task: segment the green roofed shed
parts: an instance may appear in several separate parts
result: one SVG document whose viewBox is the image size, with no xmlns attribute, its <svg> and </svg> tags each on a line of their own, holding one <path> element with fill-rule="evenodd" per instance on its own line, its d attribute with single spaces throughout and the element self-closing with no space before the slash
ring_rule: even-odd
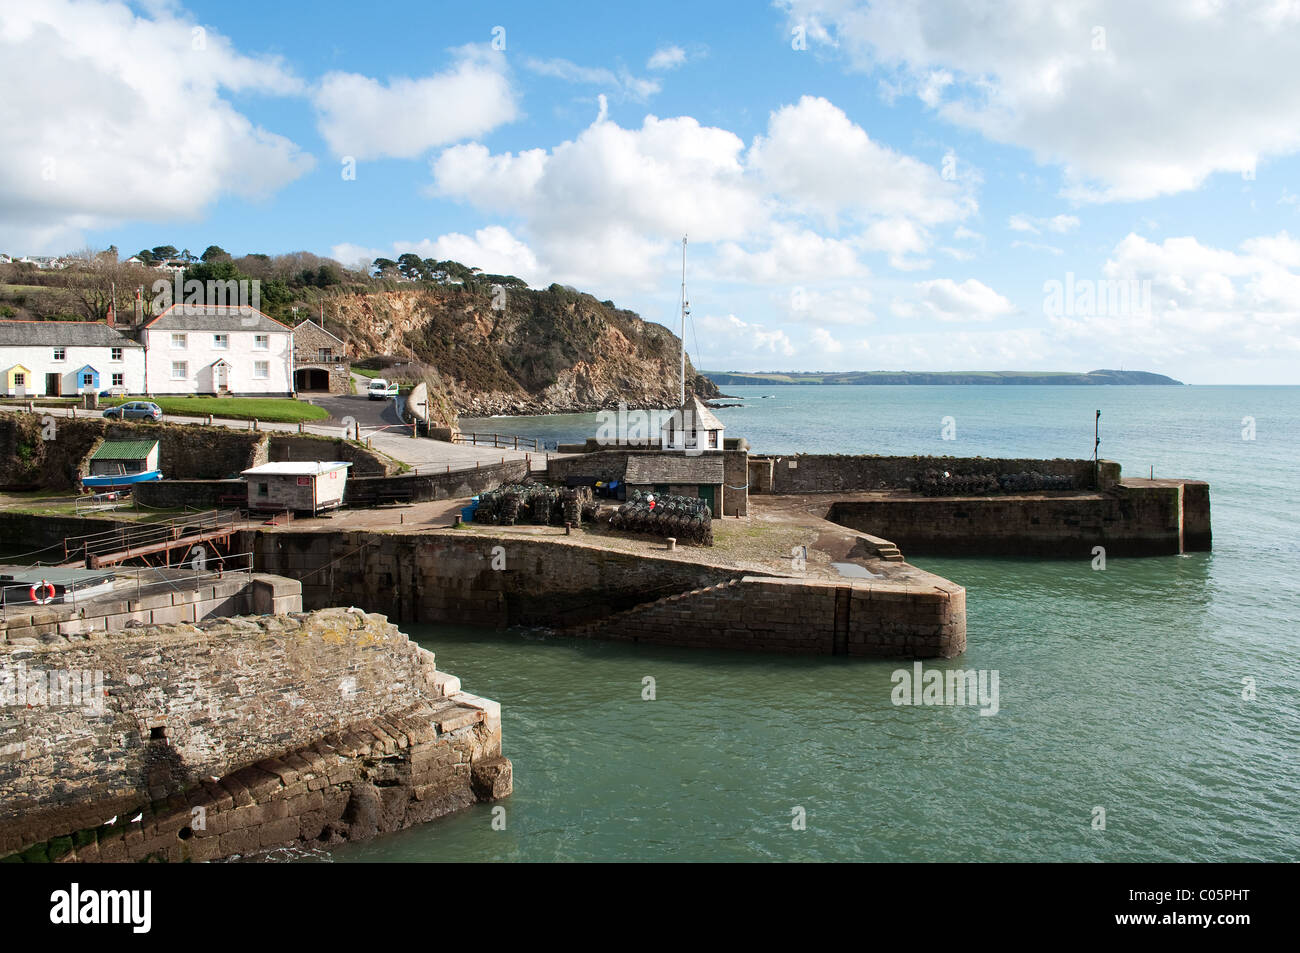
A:
<svg viewBox="0 0 1300 953">
<path fill-rule="evenodd" d="M 157 470 L 159 465 L 159 440 L 106 440 L 95 450 L 90 459 L 90 476 L 126 474 Z"/>
</svg>

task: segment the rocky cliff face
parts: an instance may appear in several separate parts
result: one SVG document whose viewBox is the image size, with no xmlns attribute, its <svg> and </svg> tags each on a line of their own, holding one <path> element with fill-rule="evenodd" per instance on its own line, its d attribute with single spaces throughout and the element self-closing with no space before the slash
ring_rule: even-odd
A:
<svg viewBox="0 0 1300 953">
<path fill-rule="evenodd" d="M 557 285 L 541 291 L 514 287 L 494 295 L 490 289 L 413 284 L 396 290 L 342 296 L 336 299 L 338 320 L 348 328 L 353 355 L 382 354 L 399 356 L 435 367 L 453 407 L 464 416 L 523 415 L 592 411 L 615 406 L 621 401 L 634 408 L 663 408 L 677 405 L 679 339 L 663 326 L 643 321 L 638 315 Z M 719 395 L 716 385 L 696 373 L 688 361 L 688 390 L 705 399 Z"/>
</svg>

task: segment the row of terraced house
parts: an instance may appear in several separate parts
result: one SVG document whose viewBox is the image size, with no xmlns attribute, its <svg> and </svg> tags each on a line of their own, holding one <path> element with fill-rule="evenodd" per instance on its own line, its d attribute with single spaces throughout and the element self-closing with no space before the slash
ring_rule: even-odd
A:
<svg viewBox="0 0 1300 953">
<path fill-rule="evenodd" d="M 0 320 L 0 391 L 10 397 L 43 397 L 106 392 L 115 395 L 179 395 L 288 396 L 303 392 L 348 393 L 350 366 L 345 342 L 311 319 L 292 328 L 248 307 L 179 305 L 146 320 L 138 309 L 134 319 L 115 319 L 111 314 L 107 322 L 36 321 Z"/>
</svg>

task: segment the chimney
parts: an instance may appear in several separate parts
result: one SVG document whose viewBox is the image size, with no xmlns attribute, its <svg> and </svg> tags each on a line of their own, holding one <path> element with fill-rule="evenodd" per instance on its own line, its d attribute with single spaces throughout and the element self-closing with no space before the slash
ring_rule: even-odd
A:
<svg viewBox="0 0 1300 953">
<path fill-rule="evenodd" d="M 134 322 L 134 327 L 137 331 L 143 324 L 144 317 L 142 291 L 142 286 L 137 288 L 135 299 Z"/>
</svg>

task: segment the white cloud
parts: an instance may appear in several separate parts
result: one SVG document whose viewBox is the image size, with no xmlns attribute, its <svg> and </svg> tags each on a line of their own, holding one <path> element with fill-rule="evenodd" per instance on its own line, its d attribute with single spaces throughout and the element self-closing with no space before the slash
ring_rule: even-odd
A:
<svg viewBox="0 0 1300 953">
<path fill-rule="evenodd" d="M 785 319 L 797 324 L 808 324 L 861 325 L 873 323 L 876 319 L 871 307 L 873 296 L 871 290 L 861 285 L 846 285 L 822 289 L 799 286 L 792 287 L 786 295 L 774 298 Z"/>
<path fill-rule="evenodd" d="M 996 141 L 1018 145 L 1063 168 L 1066 194 L 1081 200 L 1132 200 L 1195 189 L 1213 172 L 1241 173 L 1271 156 L 1291 155 L 1300 149 L 1300 127 L 1289 118 L 1300 112 L 1300 83 L 1293 82 L 1300 57 L 1300 18 L 1293 3 L 1277 0 L 1186 3 L 1181 0 L 1083 0 L 1067 5 L 1018 2 L 996 13 L 966 0 L 937 0 L 920 4 L 897 0 L 781 0 L 792 23 L 807 23 L 809 40 L 834 44 L 854 67 L 883 73 L 893 91 L 907 90 L 947 119 Z M 953 75 L 952 83 L 936 83 L 945 72 Z"/>
<path fill-rule="evenodd" d="M 796 350 L 788 335 L 782 330 L 744 321 L 732 314 L 721 317 L 709 315 L 697 319 L 696 324 L 701 332 L 729 342 L 728 356 L 743 365 L 748 357 L 777 355 L 788 357 L 795 354 Z"/>
<path fill-rule="evenodd" d="M 531 58 L 524 60 L 524 67 L 534 73 L 572 83 L 601 86 L 612 92 L 621 99 L 644 101 L 661 90 L 661 84 L 657 79 L 638 78 L 623 68 L 616 72 L 605 68 L 585 67 L 562 58 L 540 59 Z"/>
<path fill-rule="evenodd" d="M 728 241 L 720 244 L 710 271 L 714 278 L 764 284 L 794 284 L 864 276 L 869 272 L 860 261 L 853 245 L 847 242 L 826 237 L 807 229 L 799 230 L 787 226 L 775 225 L 766 248 L 750 252 L 735 242 Z"/>
<path fill-rule="evenodd" d="M 835 354 L 843 351 L 843 347 L 825 328 L 815 328 L 811 335 L 811 341 L 815 348 L 826 354 Z"/>
<path fill-rule="evenodd" d="M 649 59 L 646 65 L 648 69 L 659 71 L 675 69 L 686 62 L 687 56 L 684 49 L 675 45 L 667 45 L 656 50 Z"/>
<path fill-rule="evenodd" d="M 688 232 L 692 241 L 720 241 L 746 238 L 768 220 L 760 197 L 746 180 L 741 162 L 744 142 L 726 130 L 702 126 L 690 117 L 663 119 L 648 115 L 639 129 L 625 129 L 608 120 L 599 120 L 575 138 L 549 151 L 493 155 L 476 143 L 446 149 L 432 165 L 435 194 L 517 216 L 544 266 L 559 279 L 584 287 L 607 287 L 612 283 L 645 287 L 661 279 L 675 243 L 674 237 Z"/>
<path fill-rule="evenodd" d="M 1126 355 L 1159 355 L 1161 360 L 1176 360 L 1185 367 L 1200 368 L 1203 380 L 1212 381 L 1244 374 L 1257 381 L 1260 374 L 1278 373 L 1278 380 L 1286 379 L 1285 366 L 1294 367 L 1300 352 L 1300 273 L 1300 244 L 1284 232 L 1243 241 L 1240 252 L 1208 246 L 1190 236 L 1171 238 L 1157 244 L 1132 233 L 1116 245 L 1097 279 L 1076 275 L 1073 282 L 1093 281 L 1126 282 L 1127 296 L 1114 299 L 1129 306 L 1116 308 L 1097 293 L 1092 307 L 1053 317 L 1050 323 L 1058 340 L 1068 344 L 1087 342 L 1089 347 Z"/>
<path fill-rule="evenodd" d="M 875 142 L 841 110 L 824 98 L 805 96 L 797 104 L 781 107 L 770 116 L 767 134 L 755 140 L 748 155 L 748 166 L 759 174 L 770 189 L 796 208 L 816 213 L 833 223 L 842 215 L 905 217 L 924 225 L 963 218 L 972 209 L 955 184 L 942 178 L 936 169 Z"/>
<path fill-rule="evenodd" d="M 314 161 L 289 140 L 255 125 L 225 98 L 228 93 L 290 95 L 300 92 L 302 83 L 276 59 L 241 55 L 227 38 L 168 7 L 151 7 L 151 15 L 138 15 L 125 4 L 106 0 L 34 0 L 5 6 L 0 16 L 0 88 L 7 90 L 0 104 L 0 126 L 4 131 L 4 162 L 0 164 L 0 208 L 5 209 L 0 238 L 11 253 L 65 252 L 82 243 L 83 230 L 108 227 L 126 220 L 176 221 L 195 218 L 223 194 L 262 199 L 311 169 Z"/>
<path fill-rule="evenodd" d="M 1019 240 L 1015 240 L 1011 242 L 1011 248 L 1022 248 L 1034 251 L 1040 251 L 1055 255 L 1062 255 L 1063 251 L 1061 248 L 1043 243 L 1031 242 Z"/>
<path fill-rule="evenodd" d="M 1066 234 L 1078 228 L 1081 224 L 1079 218 L 1073 215 L 1059 214 L 1050 218 L 1037 218 L 1022 214 L 1011 215 L 1008 221 L 1008 228 L 1013 231 L 1022 232 L 1038 235 L 1044 231 L 1048 231 L 1060 234 Z"/>
<path fill-rule="evenodd" d="M 385 82 L 354 73 L 334 72 L 325 75 L 312 95 L 318 118 L 318 128 L 334 155 L 366 160 L 382 158 L 416 158 L 436 146 L 478 136 L 516 118 L 518 111 L 515 95 L 507 75 L 504 55 L 469 46 L 456 50 L 456 65 L 443 72 L 417 79 L 398 77 Z"/>
<path fill-rule="evenodd" d="M 874 222 L 864 230 L 859 239 L 860 244 L 866 249 L 888 253 L 890 265 L 899 270 L 911 270 L 929 267 L 933 263 L 925 259 L 910 258 L 909 255 L 924 253 L 929 248 L 930 242 L 928 234 L 912 221 L 904 218 L 894 218 Z"/>
<path fill-rule="evenodd" d="M 1039 234 L 1039 229 L 1027 216 L 1019 214 L 1010 216 L 1007 227 L 1013 231 L 1026 232 L 1033 234 Z"/>
<path fill-rule="evenodd" d="M 670 273 L 681 233 L 691 237 L 693 268 L 722 279 L 766 283 L 801 283 L 866 277 L 863 253 L 883 251 L 896 269 L 927 268 L 932 225 L 962 220 L 975 206 L 957 184 L 943 180 L 934 168 L 880 145 L 825 99 L 807 98 L 771 113 L 767 130 L 749 146 L 727 129 L 705 126 L 689 116 L 661 119 L 650 114 L 638 128 L 623 128 L 603 113 L 574 139 L 545 150 L 494 154 L 478 142 L 445 148 L 431 164 L 430 195 L 457 200 L 509 218 L 512 230 L 533 249 L 543 272 L 557 280 L 619 296 L 659 285 Z M 843 229 L 823 229 L 826 219 L 843 220 Z"/>
<path fill-rule="evenodd" d="M 958 284 L 948 277 L 916 283 L 916 288 L 921 292 L 920 305 L 932 315 L 942 321 L 985 321 L 1014 312 L 1014 308 L 1009 300 L 978 280 L 972 278 Z"/>
<path fill-rule="evenodd" d="M 501 226 L 489 226 L 476 231 L 473 236 L 452 232 L 433 239 L 424 239 L 417 241 L 399 240 L 392 243 L 389 249 L 384 250 L 348 243 L 336 244 L 331 250 L 332 257 L 348 266 L 363 261 L 368 264 L 380 256 L 395 260 L 404 253 L 412 253 L 422 258 L 457 261 L 493 274 L 514 275 L 533 285 L 539 282 L 541 269 L 530 248 Z"/>
</svg>

